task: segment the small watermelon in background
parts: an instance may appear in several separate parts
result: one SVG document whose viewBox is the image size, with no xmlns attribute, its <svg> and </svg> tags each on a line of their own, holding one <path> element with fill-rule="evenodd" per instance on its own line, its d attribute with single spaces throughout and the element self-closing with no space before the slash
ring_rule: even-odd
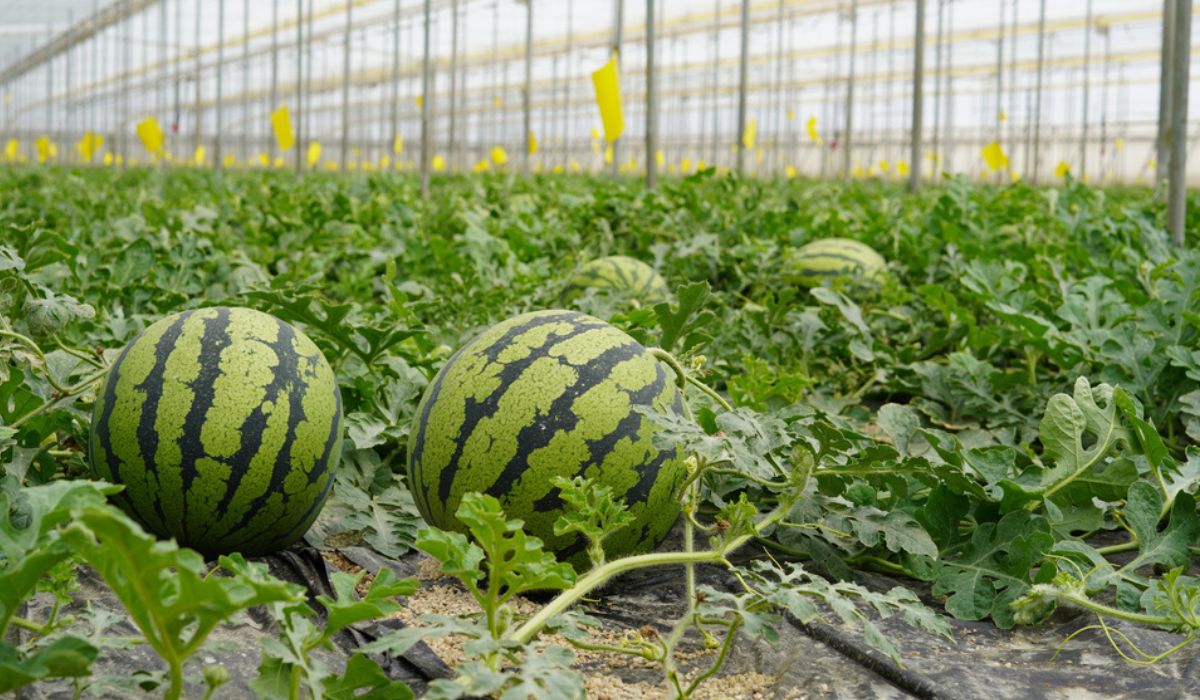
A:
<svg viewBox="0 0 1200 700">
<path fill-rule="evenodd" d="M 157 321 L 132 340 L 116 359 L 96 403 L 91 426 L 89 456 L 95 477 L 126 486 L 114 500 L 149 531 L 210 556 L 237 551 L 251 556 L 281 549 L 300 538 L 319 514 L 340 458 L 342 425 L 341 400 L 332 369 L 313 342 L 300 331 L 270 315 L 249 309 L 220 307 L 189 311 Z"/>
<path fill-rule="evenodd" d="M 584 263 L 569 279 L 560 297 L 563 302 L 568 303 L 578 297 L 587 289 L 603 289 L 629 300 L 634 300 L 644 306 L 650 306 L 668 300 L 669 293 L 665 280 L 648 264 L 628 256 L 611 256 Z"/>
<path fill-rule="evenodd" d="M 871 284 L 879 282 L 886 269 L 886 261 L 871 247 L 857 241 L 841 238 L 827 238 L 811 242 L 793 251 L 785 263 L 784 278 L 806 287 L 818 287 L 827 279 L 845 276 L 853 277 L 856 282 Z"/>
<path fill-rule="evenodd" d="M 606 485 L 627 504 L 635 520 L 604 541 L 610 557 L 651 549 L 662 541 L 680 513 L 676 492 L 685 473 L 675 453 L 659 451 L 651 444 L 655 426 L 633 407 L 651 407 L 661 413 L 682 414 L 682 396 L 667 368 L 631 337 L 608 323 L 574 311 L 550 310 L 519 315 L 491 327 L 459 350 L 440 371 L 422 398 L 409 442 L 408 481 L 421 514 L 429 524 L 443 529 L 465 531 L 454 515 L 465 493 L 482 492 L 498 498 L 508 517 L 524 520 L 526 532 L 543 540 L 548 550 L 579 568 L 586 565 L 586 542 L 577 535 L 555 536 L 553 526 L 564 508 L 552 477 L 583 475 Z"/>
</svg>

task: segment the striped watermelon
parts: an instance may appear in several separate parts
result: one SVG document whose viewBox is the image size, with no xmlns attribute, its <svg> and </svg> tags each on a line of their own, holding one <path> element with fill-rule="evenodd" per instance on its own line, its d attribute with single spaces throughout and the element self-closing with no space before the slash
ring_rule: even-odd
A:
<svg viewBox="0 0 1200 700">
<path fill-rule="evenodd" d="M 611 256 L 590 261 L 579 268 L 569 279 L 560 297 L 565 304 L 579 297 L 587 288 L 608 290 L 628 300 L 634 300 L 643 305 L 653 305 L 667 300 L 669 295 L 666 282 L 650 265 L 628 256 Z"/>
<path fill-rule="evenodd" d="M 586 565 L 585 541 L 576 535 L 557 537 L 552 529 L 564 506 L 551 482 L 554 476 L 585 475 L 611 487 L 616 496 L 624 498 L 635 520 L 605 541 L 610 557 L 650 549 L 662 541 L 680 513 L 676 492 L 685 471 L 674 453 L 658 451 L 652 444 L 653 424 L 632 407 L 646 406 L 663 413 L 682 414 L 682 396 L 665 367 L 628 335 L 603 321 L 574 311 L 550 310 L 519 315 L 491 327 L 459 350 L 440 371 L 421 400 L 409 445 L 408 480 L 420 512 L 429 524 L 443 529 L 465 531 L 454 515 L 465 493 L 482 492 L 498 498 L 509 517 L 524 520 L 526 532 L 541 539 L 549 550 L 578 567 Z"/>
<path fill-rule="evenodd" d="M 328 493 L 340 455 L 342 424 L 340 395 L 331 368 L 314 343 L 297 329 L 267 314 L 245 308 L 206 308 L 167 317 L 149 326 L 123 349 L 111 370 L 95 406 L 90 435 L 90 464 L 96 477 L 126 486 L 115 498 L 121 507 L 150 531 L 209 556 L 236 551 L 251 555 L 281 549 L 301 537 L 316 517 Z"/>
<path fill-rule="evenodd" d="M 785 278 L 806 287 L 820 286 L 825 279 L 844 276 L 853 276 L 858 282 L 873 283 L 880 281 L 886 268 L 886 262 L 874 249 L 860 242 L 842 238 L 827 238 L 808 243 L 792 252 L 787 261 Z"/>
</svg>

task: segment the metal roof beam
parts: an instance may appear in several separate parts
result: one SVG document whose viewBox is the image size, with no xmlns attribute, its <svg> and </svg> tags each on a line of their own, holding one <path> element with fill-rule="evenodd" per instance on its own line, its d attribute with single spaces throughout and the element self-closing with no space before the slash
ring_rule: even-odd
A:
<svg viewBox="0 0 1200 700">
<path fill-rule="evenodd" d="M 123 20 L 139 13 L 151 5 L 156 4 L 159 0 L 116 0 L 88 18 L 67 28 L 49 41 L 5 68 L 0 74 L 0 84 L 10 83 L 49 61 L 64 53 L 70 48 L 95 36 L 98 32 Z"/>
</svg>

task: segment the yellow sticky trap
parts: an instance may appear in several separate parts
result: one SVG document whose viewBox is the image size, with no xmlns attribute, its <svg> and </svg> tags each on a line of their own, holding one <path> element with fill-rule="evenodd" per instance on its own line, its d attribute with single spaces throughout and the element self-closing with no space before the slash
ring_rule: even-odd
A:
<svg viewBox="0 0 1200 700">
<path fill-rule="evenodd" d="M 795 110 L 790 108 L 786 111 L 787 121 L 794 121 L 796 116 Z"/>
<path fill-rule="evenodd" d="M 475 173 L 479 173 L 484 172 L 490 169 L 491 165 L 491 161 L 486 159 L 482 159 L 473 166 L 472 171 Z"/>
<path fill-rule="evenodd" d="M 603 159 L 605 164 L 612 164 L 614 158 L 614 154 L 613 147 L 611 143 L 605 146 L 603 154 Z"/>
<path fill-rule="evenodd" d="M 446 167 L 446 163 L 444 157 L 441 155 L 434 155 L 431 162 L 431 165 L 434 171 L 440 172 L 444 171 Z"/>
<path fill-rule="evenodd" d="M 1009 167 L 1009 160 L 998 141 L 993 141 L 981 149 L 981 155 L 985 163 L 990 171 L 994 172 L 1005 169 Z"/>
<path fill-rule="evenodd" d="M 581 169 L 580 163 L 576 160 L 572 159 L 569 164 L 570 171 L 573 173 L 579 173 Z"/>
<path fill-rule="evenodd" d="M 1010 178 L 1013 183 L 1018 182 L 1021 178 L 1021 174 L 1015 170 L 1010 172 Z"/>
<path fill-rule="evenodd" d="M 50 160 L 50 137 L 46 136 L 39 136 L 34 143 L 34 147 L 37 151 L 37 162 L 43 163 Z"/>
<path fill-rule="evenodd" d="M 1004 110 L 1000 110 L 998 115 L 999 121 L 1004 122 L 1008 120 L 1008 116 L 1006 112 Z"/>
<path fill-rule="evenodd" d="M 310 168 L 316 166 L 321 158 L 322 148 L 319 142 L 314 141 L 309 144 L 306 155 L 306 159 L 307 163 Z"/>
<path fill-rule="evenodd" d="M 359 169 L 359 164 L 357 160 L 350 160 L 347 164 L 347 171 L 355 171 Z"/>
<path fill-rule="evenodd" d="M 337 172 L 340 168 L 338 161 L 326 160 L 322 162 L 322 167 L 326 170 L 330 172 Z"/>
<path fill-rule="evenodd" d="M 5 148 L 5 158 L 9 161 L 15 161 L 20 153 L 20 143 L 18 139 L 14 138 L 10 138 L 7 142 Z"/>
<path fill-rule="evenodd" d="M 741 143 L 744 148 L 752 150 L 755 146 L 757 134 L 757 119 L 749 119 L 741 136 Z"/>
<path fill-rule="evenodd" d="M 1150 158 L 1146 164 L 1146 168 L 1150 170 L 1157 170 L 1157 163 L 1156 159 Z"/>
<path fill-rule="evenodd" d="M 1114 146 L 1115 150 L 1119 152 L 1124 150 L 1125 146 L 1125 139 L 1119 136 L 1114 142 Z"/>
<path fill-rule="evenodd" d="M 391 164 L 391 157 L 385 154 L 380 156 L 378 161 L 378 165 L 380 169 L 388 169 Z"/>
<path fill-rule="evenodd" d="M 136 128 L 136 132 L 142 144 L 149 154 L 157 154 L 161 152 L 164 144 L 164 134 L 162 129 L 155 117 L 151 116 L 139 122 Z"/>
<path fill-rule="evenodd" d="M 424 101 L 422 96 L 418 95 L 413 98 L 418 109 L 423 108 Z"/>
<path fill-rule="evenodd" d="M 704 159 L 697 161 L 696 168 L 697 171 L 702 171 L 707 169 L 708 165 Z"/>
<path fill-rule="evenodd" d="M 591 137 L 594 141 L 598 141 L 601 136 L 599 129 L 594 126 L 591 130 Z"/>
<path fill-rule="evenodd" d="M 561 174 L 564 172 L 564 168 L 562 164 L 555 164 L 552 169 L 553 174 Z"/>
<path fill-rule="evenodd" d="M 502 107 L 504 104 L 504 99 L 498 95 L 493 97 L 493 103 L 495 107 Z"/>
<path fill-rule="evenodd" d="M 206 162 L 206 150 L 204 146 L 197 146 L 194 152 L 192 160 L 195 165 L 204 165 Z M 107 159 L 108 154 L 106 154 L 106 164 L 108 164 Z"/>
<path fill-rule="evenodd" d="M 789 164 L 785 168 L 785 176 L 789 179 L 795 178 L 797 174 L 797 170 L 794 166 Z"/>
<path fill-rule="evenodd" d="M 285 167 L 285 161 L 282 157 L 278 156 L 274 159 L 274 167 L 278 169 Z"/>
<path fill-rule="evenodd" d="M 664 152 L 661 149 L 656 151 L 655 156 L 655 162 L 657 167 L 661 168 L 665 166 L 666 160 Z"/>
<path fill-rule="evenodd" d="M 531 130 L 528 135 L 528 151 L 529 155 L 534 155 L 538 153 L 539 147 L 537 139 L 534 133 Z"/>
<path fill-rule="evenodd" d="M 1070 173 L 1070 168 L 1069 164 L 1065 161 L 1060 161 L 1056 167 L 1055 172 L 1056 177 L 1063 179 Z"/>
<path fill-rule="evenodd" d="M 756 164 L 762 164 L 765 156 L 765 152 L 763 148 L 759 147 L 756 152 Z"/>
<path fill-rule="evenodd" d="M 508 156 L 506 150 L 501 146 L 497 145 L 491 149 L 490 154 L 491 162 L 493 163 L 498 167 L 502 167 L 508 163 Z"/>
<path fill-rule="evenodd" d="M 878 162 L 878 169 L 882 172 L 889 172 L 891 168 L 891 164 L 889 160 L 883 159 Z"/>
<path fill-rule="evenodd" d="M 896 162 L 896 171 L 899 175 L 904 176 L 909 175 L 909 165 L 907 161 L 901 160 Z"/>
<path fill-rule="evenodd" d="M 82 157 L 86 161 L 91 161 L 95 155 L 102 148 L 104 141 L 104 136 L 87 130 L 77 145 L 79 151 Z"/>
<path fill-rule="evenodd" d="M 392 150 L 395 155 L 399 155 L 403 153 L 404 147 L 404 141 L 401 135 L 397 134 L 394 138 L 392 146 Z"/>
<path fill-rule="evenodd" d="M 289 110 L 285 102 L 270 114 L 270 122 L 275 140 L 280 150 L 285 152 L 291 149 L 295 145 L 295 140 L 293 128 Z"/>
<path fill-rule="evenodd" d="M 592 152 L 598 154 L 602 152 L 602 148 L 600 142 L 594 141 L 592 144 Z"/>
<path fill-rule="evenodd" d="M 816 116 L 810 116 L 807 122 L 807 132 L 809 139 L 813 142 L 818 144 L 823 143 L 817 127 L 818 121 Z"/>
<path fill-rule="evenodd" d="M 234 154 L 226 154 L 223 159 L 223 165 L 226 167 L 232 167 L 236 164 L 236 160 Z"/>
<path fill-rule="evenodd" d="M 688 158 L 683 158 L 680 163 L 680 167 L 681 171 L 686 172 L 690 172 L 692 168 L 692 161 Z"/>
<path fill-rule="evenodd" d="M 861 166 L 854 166 L 852 169 L 851 174 L 853 178 L 863 178 L 867 176 L 868 172 Z"/>
<path fill-rule="evenodd" d="M 103 156 L 102 161 L 105 166 L 111 166 L 114 161 L 114 155 L 110 152 L 106 152 Z"/>
<path fill-rule="evenodd" d="M 605 140 L 611 143 L 620 138 L 624 130 L 623 108 L 620 83 L 618 55 L 613 51 L 608 62 L 599 69 L 592 73 L 592 79 L 595 92 L 595 96 L 605 135 Z"/>
<path fill-rule="evenodd" d="M 536 174 L 541 174 L 543 171 L 543 162 L 539 161 L 533 165 L 533 172 Z"/>
<path fill-rule="evenodd" d="M 116 165 L 120 166 L 124 165 L 124 156 L 119 154 L 115 156 L 115 161 Z"/>
</svg>

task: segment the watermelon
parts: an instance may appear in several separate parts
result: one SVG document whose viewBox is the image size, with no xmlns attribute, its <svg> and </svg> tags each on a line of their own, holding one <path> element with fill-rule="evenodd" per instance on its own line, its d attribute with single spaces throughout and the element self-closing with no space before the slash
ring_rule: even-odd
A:
<svg viewBox="0 0 1200 700">
<path fill-rule="evenodd" d="M 342 426 L 341 400 L 332 369 L 316 346 L 302 332 L 272 316 L 251 309 L 218 307 L 190 311 L 164 318 L 146 328 L 123 349 L 111 369 L 94 408 L 88 452 L 95 477 L 125 486 L 115 502 L 149 531 L 210 556 L 237 551 L 251 556 L 281 549 L 301 537 L 316 518 L 329 491 L 340 455 Z"/>
<path fill-rule="evenodd" d="M 611 256 L 590 261 L 581 266 L 568 280 L 561 297 L 564 304 L 577 298 L 587 289 L 604 289 L 626 300 L 635 301 L 642 305 L 653 305 L 667 300 L 669 295 L 666 282 L 650 265 L 628 256 Z"/>
<path fill-rule="evenodd" d="M 827 238 L 811 242 L 793 251 L 787 260 L 784 278 L 806 287 L 820 286 L 825 279 L 847 276 L 861 283 L 876 283 L 881 279 L 886 268 L 886 262 L 874 249 L 860 242 L 842 238 Z"/>
<path fill-rule="evenodd" d="M 611 488 L 627 505 L 635 520 L 604 542 L 609 557 L 653 549 L 664 538 L 679 515 L 677 491 L 685 472 L 674 451 L 660 451 L 651 443 L 656 426 L 634 407 L 648 407 L 661 414 L 682 415 L 682 396 L 668 370 L 638 342 L 610 324 L 576 311 L 548 310 L 519 315 L 495 325 L 464 345 L 437 374 L 419 405 L 409 444 L 408 481 L 420 513 L 429 524 L 445 530 L 466 531 L 454 515 L 465 493 L 482 492 L 498 498 L 508 517 L 522 519 L 526 532 L 541 539 L 549 551 L 580 569 L 587 563 L 585 540 L 575 534 L 556 536 L 552 527 L 564 508 L 552 478 L 586 476 Z"/>
</svg>

